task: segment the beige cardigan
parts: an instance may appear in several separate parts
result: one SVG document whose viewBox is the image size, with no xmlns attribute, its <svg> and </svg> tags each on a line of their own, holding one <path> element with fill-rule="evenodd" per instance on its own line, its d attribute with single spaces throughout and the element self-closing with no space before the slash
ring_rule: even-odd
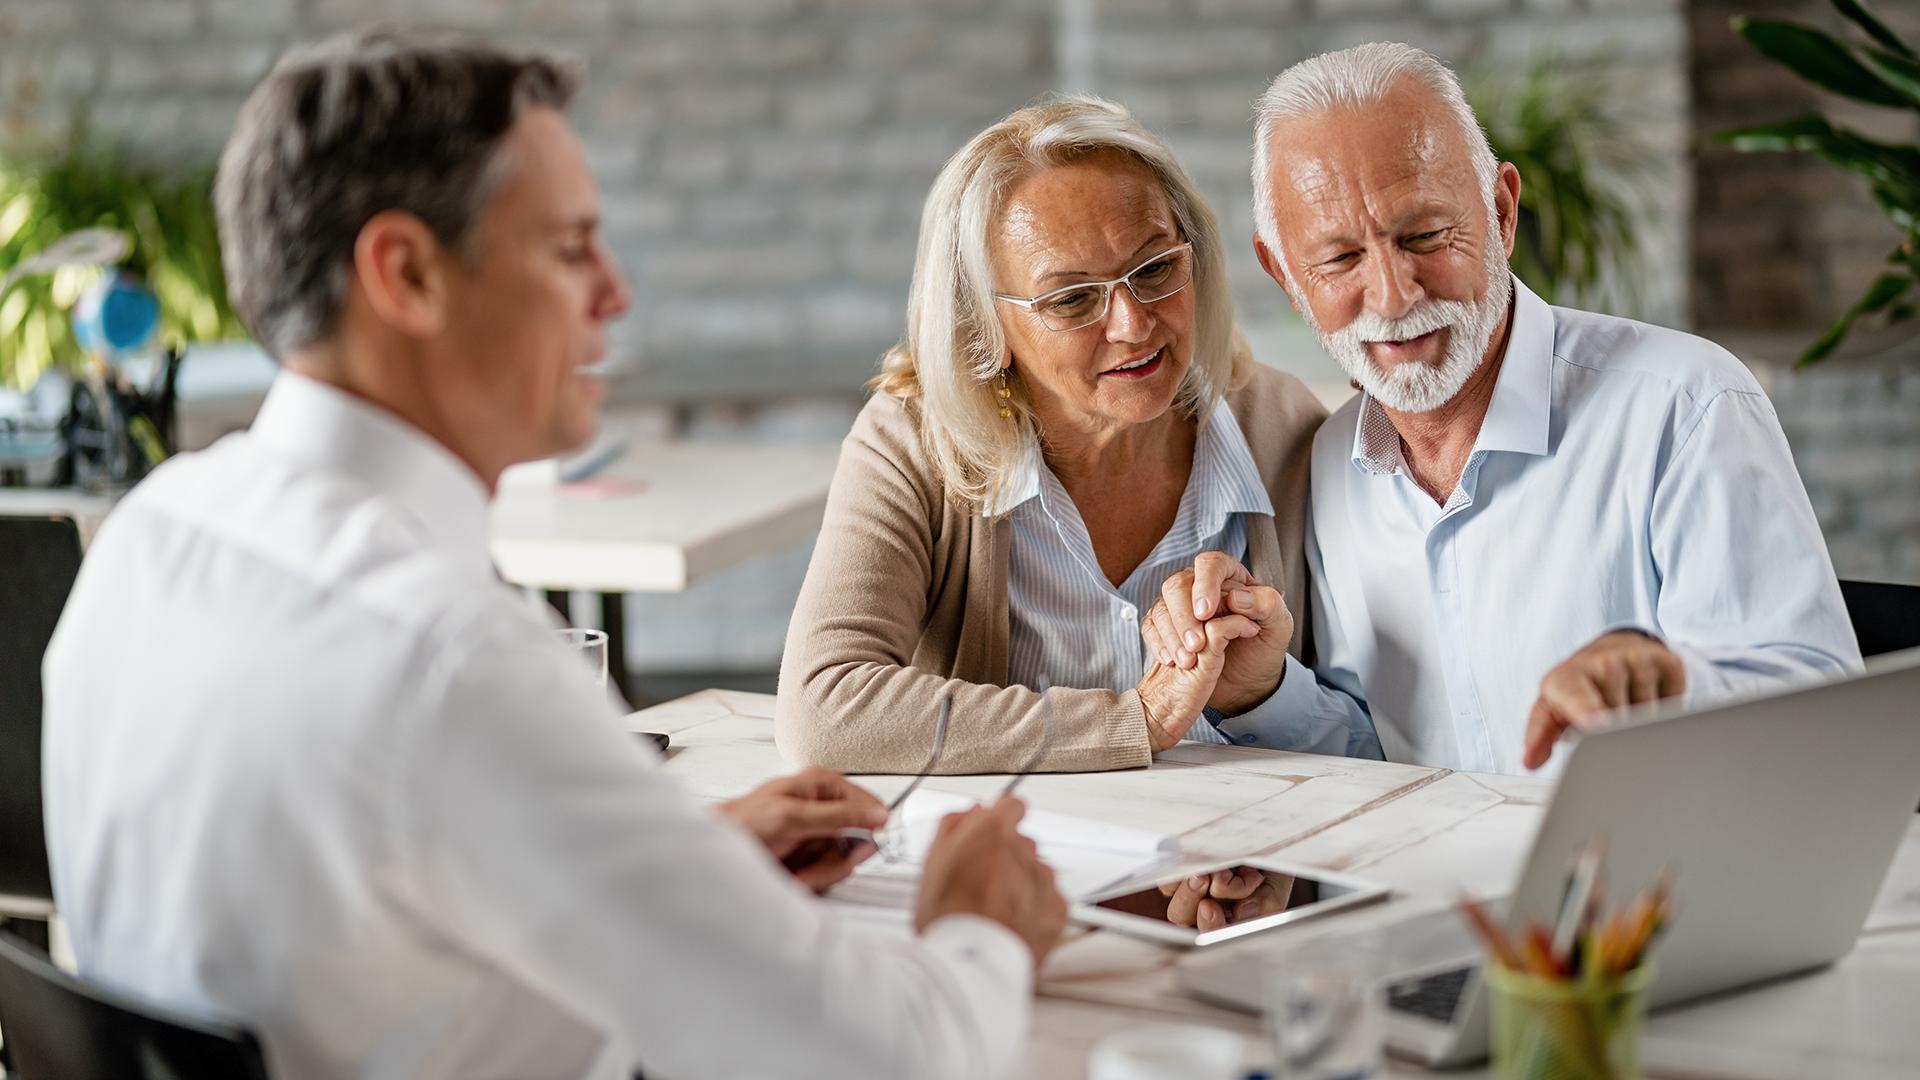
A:
<svg viewBox="0 0 1920 1080">
<path fill-rule="evenodd" d="M 775 740 L 787 760 L 850 772 L 918 773 L 929 755 L 939 699 L 951 691 L 954 701 L 945 750 L 936 772 L 1013 772 L 1026 762 L 1042 736 L 1041 695 L 1024 687 L 1007 687 L 1009 644 L 1008 582 L 1010 522 L 951 500 L 918 435 L 917 404 L 881 394 L 868 401 L 843 445 L 822 528 L 790 626 L 779 676 Z M 1297 619 L 1291 651 L 1301 656 L 1306 634 L 1307 575 L 1303 547 L 1311 439 L 1327 412 L 1297 378 L 1255 363 L 1247 384 L 1225 397 L 1245 436 L 1276 513 L 1248 518 L 1248 565 L 1255 578 L 1283 589 Z M 1054 688 L 1055 728 L 1042 771 L 1091 771 L 1146 766 L 1151 756 L 1138 692 Z"/>
</svg>

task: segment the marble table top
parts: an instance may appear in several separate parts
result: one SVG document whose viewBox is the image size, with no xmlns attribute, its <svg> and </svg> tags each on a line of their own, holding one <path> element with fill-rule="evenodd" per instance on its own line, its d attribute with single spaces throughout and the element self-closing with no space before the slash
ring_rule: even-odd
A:
<svg viewBox="0 0 1920 1080">
<path fill-rule="evenodd" d="M 1019 791 L 1032 807 L 1180 835 L 1184 862 L 1194 865 L 1250 855 L 1268 855 L 1382 881 L 1396 890 L 1390 902 L 1325 921 L 1334 930 L 1397 923 L 1442 911 L 1462 892 L 1503 895 L 1515 880 L 1553 785 L 1547 780 L 1185 743 L 1162 755 L 1149 769 L 1110 773 L 1033 775 Z M 1855 950 L 1829 969 L 1658 1013 L 1647 1022 L 1643 1052 L 1648 1075 L 1683 1077 L 1913 1077 L 1920 1071 L 1920 817 L 1915 818 Z M 1073 928 L 1044 968 L 1037 992 L 1032 1058 L 1034 1077 L 1082 1077 L 1090 1048 L 1106 1035 L 1158 1022 L 1223 1028 L 1246 1035 L 1249 1066 L 1267 1060 L 1259 1018 L 1191 1000 L 1175 987 L 1173 967 L 1180 952 L 1104 931 Z M 672 735 L 667 766 L 695 795 L 716 800 L 732 797 L 790 769 L 773 746 L 772 696 L 709 690 L 631 715 L 630 726 Z M 1005 777 L 929 777 L 927 788 L 980 797 L 996 792 Z M 908 778 L 876 775 L 855 778 L 883 799 L 898 791 Z M 1389 1075 L 1416 1075 L 1419 1067 L 1394 1060 Z"/>
</svg>

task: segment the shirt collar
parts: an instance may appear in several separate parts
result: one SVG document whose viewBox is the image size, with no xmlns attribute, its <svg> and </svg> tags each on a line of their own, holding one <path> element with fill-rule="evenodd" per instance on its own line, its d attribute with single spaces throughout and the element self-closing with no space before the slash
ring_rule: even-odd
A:
<svg viewBox="0 0 1920 1080">
<path fill-rule="evenodd" d="M 1024 503 L 1038 496 L 1040 491 L 1040 470 L 1043 464 L 1036 439 L 1030 435 L 1024 440 L 1020 458 L 1007 470 L 1000 485 L 990 493 L 982 508 L 983 516 L 991 518 L 1009 513 Z"/>
<path fill-rule="evenodd" d="M 1218 400 L 1198 433 L 1195 478 L 1204 481 L 1202 510 L 1217 527 L 1231 513 L 1256 513 L 1273 516 L 1274 509 L 1244 434 L 1224 400 Z"/>
<path fill-rule="evenodd" d="M 1224 399 L 1216 402 L 1197 434 L 1194 465 L 1188 483 L 1199 485 L 1201 521 L 1211 523 L 1216 532 L 1229 514 L 1241 512 L 1273 515 L 1274 510 L 1246 440 Z M 1002 486 L 989 500 L 983 510 L 985 517 L 998 517 L 1041 495 L 1044 463 L 1037 441 L 1029 437 L 1019 460 L 1010 468 Z"/>
<path fill-rule="evenodd" d="M 488 545 L 488 492 L 477 474 L 440 443 L 389 412 L 326 383 L 284 371 L 276 377 L 250 429 L 251 438 L 302 465 L 349 476 L 375 494 L 400 506 L 417 524 L 428 543 L 465 566 L 491 573 Z"/>
<path fill-rule="evenodd" d="M 1554 320 L 1551 308 L 1515 276 L 1512 322 L 1494 393 L 1476 440 L 1475 451 L 1504 451 L 1535 455 L 1547 455 L 1550 445 Z M 1403 463 L 1398 432 L 1379 403 L 1369 395 L 1363 397 L 1353 442 L 1352 460 L 1361 470 L 1378 475 L 1395 473 Z"/>
</svg>

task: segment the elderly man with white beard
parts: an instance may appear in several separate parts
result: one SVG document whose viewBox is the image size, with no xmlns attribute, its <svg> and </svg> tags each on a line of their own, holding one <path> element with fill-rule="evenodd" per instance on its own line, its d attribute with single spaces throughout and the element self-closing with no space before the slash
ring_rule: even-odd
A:
<svg viewBox="0 0 1920 1080">
<path fill-rule="evenodd" d="M 1863 667 L 1821 534 L 1772 408 L 1748 370 L 1720 347 L 1681 332 L 1546 304 L 1508 271 L 1522 177 L 1495 157 L 1452 72 L 1424 51 L 1400 44 L 1369 44 L 1308 59 L 1280 74 L 1258 104 L 1253 174 L 1259 260 L 1362 392 L 1333 415 L 1314 438 L 1308 543 L 1315 667 L 1281 671 L 1275 712 L 1366 711 L 1388 760 L 1499 773 L 1548 766 L 1563 732 L 1599 726 L 1618 708 L 1673 697 L 1694 704 L 1771 692 Z M 1194 613 L 1205 616 L 1224 576 L 1199 567 Z"/>
</svg>

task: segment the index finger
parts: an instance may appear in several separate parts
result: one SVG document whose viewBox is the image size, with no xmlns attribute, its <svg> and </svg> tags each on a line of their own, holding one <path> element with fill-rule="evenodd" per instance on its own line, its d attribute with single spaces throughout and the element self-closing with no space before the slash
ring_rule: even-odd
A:
<svg viewBox="0 0 1920 1080">
<path fill-rule="evenodd" d="M 1533 706 L 1524 740 L 1523 765 L 1529 769 L 1537 769 L 1546 763 L 1551 754 L 1554 744 L 1569 725 L 1542 697 Z"/>
<path fill-rule="evenodd" d="M 1196 925 L 1198 908 L 1206 893 L 1207 877 L 1197 875 L 1181 880 L 1168 905 L 1166 919 L 1177 926 L 1191 927 Z"/>
<path fill-rule="evenodd" d="M 1199 653 L 1206 645 L 1202 617 L 1196 616 L 1192 571 L 1183 570 L 1167 579 L 1162 585 L 1162 597 L 1167 618 L 1172 622 L 1177 644 L 1191 653 Z"/>
<path fill-rule="evenodd" d="M 1218 611 L 1220 595 L 1225 584 L 1230 581 L 1249 585 L 1254 583 L 1251 573 L 1236 560 L 1222 552 L 1212 551 L 1200 554 L 1195 561 L 1191 595 L 1192 612 L 1199 619 L 1211 618 Z"/>
<path fill-rule="evenodd" d="M 1240 900 L 1250 896 L 1265 880 L 1265 875 L 1261 872 L 1244 866 L 1215 872 L 1208 895 L 1216 900 Z"/>
<path fill-rule="evenodd" d="M 873 794 L 836 771 L 817 766 L 809 766 L 790 777 L 789 791 L 795 795 L 822 800 L 837 799 L 878 806 L 883 805 Z"/>
<path fill-rule="evenodd" d="M 1016 826 L 1023 818 L 1026 812 L 1026 805 L 1016 796 L 1006 795 L 999 797 L 989 809 L 989 813 L 1010 828 Z"/>
<path fill-rule="evenodd" d="M 879 829 L 885 825 L 888 817 L 884 805 L 870 799 L 865 803 L 844 799 L 797 799 L 784 811 L 793 839 L 806 839 L 836 835 L 840 829 L 853 828 Z"/>
</svg>

